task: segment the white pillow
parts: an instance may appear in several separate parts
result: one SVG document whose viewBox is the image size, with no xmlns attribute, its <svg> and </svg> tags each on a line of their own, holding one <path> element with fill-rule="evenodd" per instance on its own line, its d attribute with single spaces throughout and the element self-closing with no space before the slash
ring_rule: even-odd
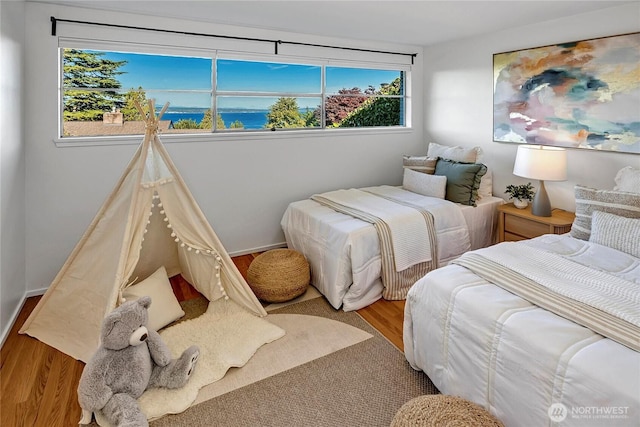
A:
<svg viewBox="0 0 640 427">
<path fill-rule="evenodd" d="M 148 310 L 148 327 L 156 331 L 185 315 L 185 313 L 182 309 L 174 294 L 164 266 L 162 266 L 150 276 L 144 280 L 128 287 L 123 292 L 123 298 L 127 301 L 132 301 L 144 296 L 150 296 L 152 300 L 151 305 Z"/>
<path fill-rule="evenodd" d="M 478 190 L 478 194 L 479 198 L 486 197 L 492 197 L 492 171 L 487 168 L 487 172 L 481 179 L 480 185 Z"/>
<path fill-rule="evenodd" d="M 640 169 L 633 168 L 632 166 L 628 166 L 621 169 L 617 174 L 615 178 L 615 184 L 614 190 L 628 192 L 636 193 L 640 193 Z"/>
<path fill-rule="evenodd" d="M 440 157 L 458 162 L 479 163 L 482 161 L 483 153 L 482 148 L 478 146 L 471 148 L 467 148 L 459 146 L 446 146 L 431 142 L 428 147 L 427 157 L 435 158 Z"/>
<path fill-rule="evenodd" d="M 406 167 L 404 170 L 403 183 L 403 188 L 409 191 L 426 196 L 434 197 L 444 199 L 446 192 L 446 184 L 447 180 L 446 176 L 441 176 L 431 175 L 415 171 Z"/>
<path fill-rule="evenodd" d="M 589 241 L 609 247 L 627 253 L 636 257 L 640 258 L 640 219 L 628 218 L 601 211 L 594 211 L 592 215 L 591 230 Z"/>
</svg>

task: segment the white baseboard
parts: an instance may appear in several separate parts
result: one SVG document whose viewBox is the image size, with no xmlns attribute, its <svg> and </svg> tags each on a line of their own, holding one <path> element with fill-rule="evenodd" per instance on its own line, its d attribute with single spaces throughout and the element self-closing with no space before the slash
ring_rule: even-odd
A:
<svg viewBox="0 0 640 427">
<path fill-rule="evenodd" d="M 253 253 L 264 252 L 273 249 L 284 248 L 288 247 L 285 241 L 280 243 L 274 244 L 261 247 L 254 248 L 245 250 L 237 251 L 229 254 L 230 257 L 235 257 L 249 254 Z"/>
<path fill-rule="evenodd" d="M 30 297 L 43 295 L 47 290 L 49 288 L 40 288 L 42 289 L 31 290 L 26 292 L 25 295 L 25 299 Z"/>
</svg>

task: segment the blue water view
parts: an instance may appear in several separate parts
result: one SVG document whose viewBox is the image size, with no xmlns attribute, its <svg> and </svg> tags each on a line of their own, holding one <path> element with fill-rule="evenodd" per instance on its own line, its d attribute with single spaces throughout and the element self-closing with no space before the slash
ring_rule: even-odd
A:
<svg viewBox="0 0 640 427">
<path fill-rule="evenodd" d="M 225 111 L 223 110 L 219 112 L 225 125 L 225 128 L 230 128 L 231 124 L 236 121 L 242 122 L 245 129 L 262 129 L 267 122 L 267 118 L 268 110 L 237 110 Z M 196 111 L 185 109 L 180 109 L 182 110 L 170 111 L 170 110 L 164 113 L 162 120 L 170 120 L 176 123 L 180 120 L 188 120 L 190 119 L 200 123 L 204 116 L 204 111 Z"/>
</svg>

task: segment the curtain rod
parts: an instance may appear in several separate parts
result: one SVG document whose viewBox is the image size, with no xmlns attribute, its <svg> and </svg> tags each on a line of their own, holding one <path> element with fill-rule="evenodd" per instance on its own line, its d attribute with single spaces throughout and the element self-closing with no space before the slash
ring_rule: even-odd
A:
<svg viewBox="0 0 640 427">
<path fill-rule="evenodd" d="M 385 54 L 404 56 L 410 56 L 412 66 L 414 63 L 414 59 L 418 53 L 410 53 L 387 51 L 368 49 L 337 46 L 298 42 L 268 39 L 235 36 L 221 35 L 162 29 L 114 24 L 66 19 L 56 18 L 51 15 L 51 35 L 56 37 L 57 27 L 57 23 L 61 22 L 108 27 L 149 31 L 195 36 L 219 38 L 259 42 L 270 43 L 274 43 L 274 53 L 278 55 L 278 45 L 285 44 L 345 50 Z"/>
</svg>

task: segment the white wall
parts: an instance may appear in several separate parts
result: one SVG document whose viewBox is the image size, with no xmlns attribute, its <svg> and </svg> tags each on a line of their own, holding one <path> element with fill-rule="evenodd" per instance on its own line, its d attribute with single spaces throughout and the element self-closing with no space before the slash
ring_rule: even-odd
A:
<svg viewBox="0 0 640 427">
<path fill-rule="evenodd" d="M 234 254 L 266 248 L 285 242 L 279 222 L 288 203 L 321 191 L 339 188 L 380 184 L 400 184 L 402 176 L 401 155 L 423 152 L 422 125 L 417 125 L 416 129 L 399 133 L 363 132 L 349 136 L 316 132 L 311 135 L 271 134 L 265 136 L 166 144 L 167 149 L 208 219 L 228 251 Z M 174 29 L 195 32 L 281 39 L 315 43 L 345 45 L 350 41 L 234 27 L 103 12 L 28 2 L 26 30 L 26 107 L 29 123 L 25 130 L 27 164 L 26 274 L 27 290 L 34 291 L 47 286 L 62 265 L 134 153 L 135 145 L 61 148 L 54 145 L 57 126 L 57 38 L 50 35 L 50 17 Z M 422 108 L 422 55 L 421 48 L 352 41 L 352 46 L 420 53 L 412 70 L 415 97 L 413 101 L 413 123 L 420 123 L 424 114 Z M 150 41 L 175 43 L 176 36 L 148 34 Z M 92 33 L 99 37 L 108 31 L 90 26 Z M 207 38 L 206 43 L 224 43 Z M 134 37 L 148 37 L 137 32 Z"/>
<path fill-rule="evenodd" d="M 25 7 L 23 2 L 4 2 L 0 3 L 0 95 L 0 284 L 0 337 L 4 339 L 21 304 L 25 291 L 25 169 L 23 123 L 23 103 L 22 99 L 23 81 L 23 52 Z"/>
<path fill-rule="evenodd" d="M 500 31 L 481 37 L 427 47 L 424 52 L 425 82 L 425 139 L 449 145 L 481 146 L 485 154 L 485 162 L 494 172 L 493 190 L 495 196 L 507 198 L 504 192 L 506 185 L 525 183 L 529 180 L 512 175 L 517 144 L 492 142 L 493 54 L 508 51 L 559 43 L 640 31 L 640 3 L 636 3 L 519 28 Z M 569 149 L 568 154 L 568 181 L 545 183 L 553 207 L 575 211 L 574 185 L 578 184 L 605 189 L 613 189 L 615 173 L 622 167 L 628 165 L 640 166 L 640 155 L 574 149 Z"/>
</svg>

